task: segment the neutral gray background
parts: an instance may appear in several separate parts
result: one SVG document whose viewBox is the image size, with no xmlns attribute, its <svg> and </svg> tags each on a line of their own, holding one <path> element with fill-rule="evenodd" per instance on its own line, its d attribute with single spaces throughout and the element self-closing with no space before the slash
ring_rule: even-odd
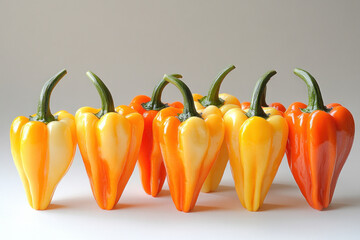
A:
<svg viewBox="0 0 360 240">
<path fill-rule="evenodd" d="M 99 106 L 99 98 L 95 89 L 85 75 L 87 69 L 97 73 L 106 83 L 112 92 L 116 105 L 127 104 L 137 94 L 150 94 L 154 86 L 162 77 L 164 73 L 181 73 L 193 92 L 205 94 L 211 82 L 220 70 L 232 63 L 237 67 L 224 81 L 221 91 L 233 94 L 241 101 L 248 101 L 256 81 L 262 74 L 271 69 L 275 69 L 279 72 L 268 84 L 268 102 L 279 101 L 287 106 L 294 101 L 307 102 L 307 91 L 302 81 L 292 74 L 293 67 L 301 67 L 311 72 L 319 82 L 326 103 L 338 102 L 347 107 L 353 113 L 356 123 L 359 118 L 360 14 L 360 1 L 170 1 L 8 1 L 0 0 L 0 58 L 1 78 L 0 101 L 2 112 L 0 128 L 0 239 L 7 239 L 63 239 L 136 238 L 185 239 L 206 238 L 211 239 L 243 237 L 308 238 L 312 239 L 333 238 L 356 239 L 360 233 L 358 225 L 360 218 L 360 184 L 359 142 L 356 137 L 353 149 L 340 177 L 333 202 L 329 210 L 321 212 L 315 211 L 308 206 L 296 186 L 288 168 L 285 157 L 261 211 L 257 213 L 251 213 L 243 209 L 234 191 L 230 170 L 227 170 L 219 193 L 200 195 L 197 206 L 193 213 L 185 214 L 176 211 L 166 186 L 160 197 L 155 199 L 145 195 L 141 188 L 137 168 L 116 209 L 112 211 L 103 211 L 98 208 L 92 196 L 80 154 L 77 153 L 72 167 L 57 188 L 50 211 L 34 211 L 28 206 L 22 186 L 11 157 L 8 134 L 11 121 L 18 115 L 34 114 L 41 87 L 47 79 L 63 68 L 68 69 L 68 74 L 56 88 L 52 96 L 51 107 L 53 111 L 65 109 L 72 113 L 82 106 Z M 164 95 L 164 101 L 181 100 L 181 96 L 173 86 L 169 86 Z"/>
</svg>

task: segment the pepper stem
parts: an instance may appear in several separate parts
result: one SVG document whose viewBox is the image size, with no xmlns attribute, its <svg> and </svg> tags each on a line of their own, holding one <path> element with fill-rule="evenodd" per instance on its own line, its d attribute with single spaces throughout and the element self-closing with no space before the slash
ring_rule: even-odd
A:
<svg viewBox="0 0 360 240">
<path fill-rule="evenodd" d="M 220 107 L 224 104 L 224 100 L 220 98 L 219 97 L 219 93 L 220 87 L 224 79 L 227 75 L 229 73 L 234 69 L 235 69 L 235 65 L 231 65 L 225 69 L 221 72 L 219 74 L 215 80 L 212 84 L 209 90 L 208 95 L 203 97 L 204 98 L 199 99 L 199 102 L 205 107 L 212 105 L 215 105 L 216 107 Z"/>
<path fill-rule="evenodd" d="M 271 70 L 262 76 L 257 82 L 253 93 L 251 102 L 250 107 L 247 113 L 246 114 L 248 118 L 256 116 L 265 118 L 266 119 L 269 117 L 264 111 L 262 108 L 261 101 L 263 95 L 266 90 L 266 85 L 270 78 L 276 74 L 276 70 Z"/>
<path fill-rule="evenodd" d="M 263 91 L 263 93 L 260 100 L 260 105 L 263 107 L 269 107 L 269 106 L 266 102 L 266 94 L 267 88 L 266 85 Z"/>
<path fill-rule="evenodd" d="M 67 71 L 64 69 L 58 73 L 46 82 L 43 87 L 41 91 L 40 97 L 37 109 L 37 113 L 36 115 L 32 117 L 30 115 L 30 121 L 38 121 L 47 124 L 58 119 L 51 113 L 50 108 L 50 97 L 53 90 L 59 81 L 66 75 Z"/>
<path fill-rule="evenodd" d="M 148 102 L 141 104 L 144 109 L 148 111 L 151 110 L 159 111 L 164 108 L 169 107 L 169 105 L 165 103 L 164 104 L 161 100 L 162 93 L 168 82 L 164 80 L 162 80 L 154 89 L 152 95 L 151 100 Z M 174 74 L 170 75 L 173 76 L 177 78 L 182 78 L 182 75 L 178 74 Z"/>
<path fill-rule="evenodd" d="M 309 100 L 307 108 L 301 109 L 304 112 L 310 113 L 316 110 L 320 110 L 328 112 L 329 110 L 324 105 L 323 99 L 321 93 L 318 83 L 312 75 L 306 71 L 298 68 L 294 68 L 294 73 L 304 81 L 307 86 L 308 90 L 308 98 Z"/>
<path fill-rule="evenodd" d="M 200 117 L 201 119 L 201 115 L 197 112 L 195 107 L 194 102 L 191 91 L 185 83 L 179 79 L 171 75 L 167 75 L 165 74 L 163 79 L 166 81 L 171 83 L 175 85 L 180 91 L 183 97 L 184 101 L 184 106 L 183 111 L 182 113 L 178 115 L 178 119 L 182 122 L 186 120 L 191 117 Z"/>
<path fill-rule="evenodd" d="M 110 112 L 115 112 L 114 104 L 112 96 L 109 90 L 100 78 L 92 72 L 88 71 L 86 74 L 92 82 L 96 88 L 100 96 L 101 100 L 101 109 L 98 113 L 94 114 L 99 118 L 100 118 L 104 115 Z"/>
</svg>

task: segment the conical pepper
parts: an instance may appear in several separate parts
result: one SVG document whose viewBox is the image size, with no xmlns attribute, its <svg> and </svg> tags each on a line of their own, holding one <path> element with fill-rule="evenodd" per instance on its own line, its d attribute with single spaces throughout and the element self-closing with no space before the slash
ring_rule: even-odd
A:
<svg viewBox="0 0 360 240">
<path fill-rule="evenodd" d="M 153 121 L 155 117 L 160 110 L 168 107 L 172 107 L 182 109 L 184 104 L 177 102 L 169 104 L 161 102 L 161 96 L 164 89 L 168 82 L 163 79 L 154 89 L 151 98 L 147 96 L 143 95 L 136 96 L 129 105 L 133 109 L 142 115 L 144 119 L 144 130 L 138 160 L 138 165 L 140 172 L 141 180 L 143 188 L 146 193 L 155 197 L 161 190 L 166 176 L 166 172 L 161 153 L 159 143 L 153 140 Z M 182 76 L 178 74 L 174 74 L 175 77 L 181 78 Z"/>
<path fill-rule="evenodd" d="M 195 205 L 202 186 L 216 158 L 221 146 L 224 136 L 224 125 L 221 112 L 217 107 L 213 106 L 208 107 L 200 114 L 196 111 L 193 98 L 189 89 L 182 81 L 172 76 L 165 75 L 164 79 L 179 88 L 184 98 L 184 106 L 183 110 L 171 107 L 161 110 L 158 114 L 154 121 L 154 137 L 159 141 L 167 173 L 167 178 L 171 195 L 176 208 L 180 211 L 188 212 L 192 210 Z"/>
<path fill-rule="evenodd" d="M 63 70 L 46 82 L 42 89 L 37 110 L 37 114 L 33 115 L 28 118 L 23 116 L 17 117 L 13 122 L 11 126 L 10 133 L 11 149 L 14 161 L 25 189 L 28 201 L 31 207 L 37 210 L 43 210 L 47 208 L 50 203 L 57 185 L 71 165 L 75 153 L 76 143 L 75 122 L 73 116 L 65 111 L 59 111 L 53 115 L 50 110 L 50 97 L 54 88 L 61 79 L 66 74 L 66 70 Z"/>
<path fill-rule="evenodd" d="M 228 110 L 234 108 L 239 108 L 241 104 L 237 98 L 229 94 L 223 93 L 219 94 L 220 87 L 224 79 L 231 71 L 235 69 L 235 65 L 230 65 L 219 74 L 213 83 L 210 88 L 207 96 L 203 96 L 199 94 L 193 94 L 196 110 L 200 111 L 204 109 L 209 106 L 216 106 L 220 110 L 223 116 Z M 201 192 L 211 192 L 216 191 L 220 183 L 224 173 L 227 163 L 229 159 L 227 147 L 224 140 L 222 145 L 217 158 L 206 179 L 202 187 Z"/>
<path fill-rule="evenodd" d="M 92 191 L 96 201 L 100 208 L 108 210 L 112 209 L 119 200 L 126 185 L 134 169 L 137 159 L 140 147 L 144 125 L 144 121 L 141 115 L 134 110 L 127 106 L 123 105 L 114 108 L 113 100 L 110 92 L 103 82 L 93 73 L 87 71 L 87 75 L 91 80 L 95 86 L 101 98 L 101 109 L 86 107 L 80 108 L 75 115 L 77 134 L 79 147 L 83 160 L 90 182 Z"/>
<path fill-rule="evenodd" d="M 285 114 L 289 127 L 289 136 L 287 148 L 287 156 L 290 169 L 297 184 L 309 205 L 315 209 L 320 210 L 328 207 L 332 199 L 337 181 L 344 164 L 350 152 L 354 138 L 355 126 L 353 117 L 349 110 L 339 104 L 335 103 L 325 106 L 322 97 L 319 86 L 314 78 L 308 72 L 298 68 L 293 71 L 307 84 L 309 101 L 308 105 L 298 102 L 291 104 Z"/>
<path fill-rule="evenodd" d="M 225 135 L 230 157 L 230 164 L 235 184 L 235 189 L 242 204 L 248 211 L 257 211 L 261 206 L 273 181 L 285 152 L 288 133 L 288 127 L 285 119 L 282 117 L 280 112 L 273 108 L 261 108 L 260 100 L 267 83 L 276 72 L 271 70 L 258 80 L 252 97 L 252 101 L 250 107 L 246 113 L 242 110 L 238 108 L 230 109 L 224 116 L 225 125 L 226 131 Z"/>
</svg>

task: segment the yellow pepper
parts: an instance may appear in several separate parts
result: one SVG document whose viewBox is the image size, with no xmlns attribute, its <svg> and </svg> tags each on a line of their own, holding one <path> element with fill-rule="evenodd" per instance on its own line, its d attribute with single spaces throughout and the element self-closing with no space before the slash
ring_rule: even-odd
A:
<svg viewBox="0 0 360 240">
<path fill-rule="evenodd" d="M 28 201 L 31 207 L 37 210 L 45 210 L 49 205 L 57 185 L 67 171 L 71 164 L 75 153 L 76 143 L 76 138 L 74 117 L 65 111 L 60 111 L 53 115 L 50 110 L 49 104 L 51 92 L 62 77 L 66 74 L 66 70 L 63 70 L 47 82 L 44 86 L 41 93 L 37 111 L 37 114 L 30 116 L 29 118 L 22 116 L 16 117 L 11 126 L 10 133 L 11 149 L 14 161 L 25 189 Z"/>
<path fill-rule="evenodd" d="M 154 139 L 159 142 L 163 156 L 170 191 L 174 204 L 179 211 L 189 212 L 194 207 L 203 184 L 217 156 L 224 138 L 224 125 L 220 110 L 214 106 L 210 106 L 203 111 L 201 115 L 196 111 L 191 93 L 188 87 L 180 80 L 172 76 L 165 75 L 164 79 L 179 88 L 184 98 L 184 110 L 171 107 L 161 110 L 157 115 L 154 121 L 153 126 Z"/>
<path fill-rule="evenodd" d="M 98 109 L 87 107 L 80 108 L 77 112 L 75 117 L 79 147 L 90 182 L 93 194 L 100 208 L 108 210 L 112 209 L 119 200 L 126 185 L 134 169 L 137 159 L 140 147 L 144 125 L 144 121 L 142 116 L 134 110 L 127 106 L 123 105 L 119 106 L 115 109 L 112 97 L 110 92 L 103 82 L 93 73 L 87 71 L 87 76 L 90 78 L 97 89 L 101 98 L 102 108 Z"/>
<path fill-rule="evenodd" d="M 262 108 L 260 100 L 267 83 L 276 72 L 270 71 L 260 78 L 255 88 L 249 110 L 245 113 L 240 108 L 232 109 L 225 114 L 224 117 L 226 132 L 225 136 L 230 156 L 230 163 L 237 193 L 242 204 L 248 211 L 257 211 L 262 204 L 272 183 L 285 152 L 288 134 L 288 126 L 286 121 L 282 116 L 280 112 L 273 108 Z"/>
<path fill-rule="evenodd" d="M 193 94 L 196 110 L 200 111 L 204 109 L 209 106 L 215 106 L 221 110 L 222 116 L 228 111 L 233 108 L 240 108 L 241 104 L 237 98 L 229 94 L 223 93 L 219 94 L 221 84 L 228 73 L 235 69 L 235 65 L 231 65 L 220 73 L 215 80 L 211 86 L 207 96 L 203 96 L 199 94 Z M 203 192 L 211 192 L 216 191 L 220 183 L 224 173 L 229 157 L 226 143 L 224 140 L 219 153 L 219 154 L 204 183 L 201 190 Z"/>
</svg>

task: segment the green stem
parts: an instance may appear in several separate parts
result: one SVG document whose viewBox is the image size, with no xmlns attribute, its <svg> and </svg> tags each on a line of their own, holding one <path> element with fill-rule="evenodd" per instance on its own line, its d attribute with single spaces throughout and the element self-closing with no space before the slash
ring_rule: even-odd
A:
<svg viewBox="0 0 360 240">
<path fill-rule="evenodd" d="M 235 69 L 235 65 L 231 65 L 228 67 L 220 73 L 212 84 L 209 90 L 208 95 L 203 97 L 204 98 L 199 99 L 199 102 L 205 107 L 212 105 L 214 105 L 218 107 L 220 107 L 224 104 L 224 100 L 220 98 L 219 97 L 219 93 L 220 87 L 224 79 L 227 75 L 229 73 L 234 69 Z"/>
<path fill-rule="evenodd" d="M 295 75 L 296 75 L 302 79 L 306 84 L 308 89 L 308 98 L 309 100 L 307 108 L 301 109 L 303 112 L 307 112 L 310 113 L 316 110 L 320 110 L 328 112 L 329 111 L 324 104 L 320 89 L 318 84 L 315 79 L 311 74 L 304 70 L 295 67 L 294 71 Z"/>
<path fill-rule="evenodd" d="M 201 119 L 201 115 L 197 112 L 195 107 L 194 102 L 191 91 L 185 83 L 179 79 L 171 75 L 167 75 L 165 74 L 163 79 L 166 81 L 171 83 L 175 85 L 180 91 L 182 95 L 184 100 L 184 104 L 183 113 L 179 114 L 178 117 L 181 122 L 185 121 L 186 120 L 191 117 L 200 117 Z"/>
<path fill-rule="evenodd" d="M 169 107 L 169 105 L 165 103 L 164 104 L 161 100 L 162 93 L 168 82 L 164 80 L 162 80 L 154 89 L 152 95 L 151 100 L 148 102 L 141 104 L 143 108 L 147 110 L 147 111 L 152 110 L 159 111 L 164 108 Z M 172 74 L 171 76 L 178 78 L 182 78 L 182 75 L 178 74 Z"/>
<path fill-rule="evenodd" d="M 266 103 L 266 94 L 267 88 L 266 85 L 263 91 L 263 93 L 260 100 L 260 104 L 262 107 L 266 107 L 270 106 Z"/>
<path fill-rule="evenodd" d="M 261 117 L 266 118 L 267 120 L 268 116 L 264 111 L 261 104 L 261 99 L 263 95 L 266 88 L 266 85 L 270 78 L 276 74 L 276 70 L 272 70 L 263 75 L 257 82 L 254 90 L 249 110 L 246 114 L 248 118 L 256 116 Z"/>
<path fill-rule="evenodd" d="M 93 73 L 89 71 L 86 74 L 92 82 L 96 88 L 100 96 L 101 100 L 101 109 L 98 113 L 94 114 L 99 118 L 100 118 L 104 115 L 110 112 L 115 112 L 114 104 L 112 96 L 109 90 L 99 77 Z"/>
<path fill-rule="evenodd" d="M 55 121 L 57 120 L 55 116 L 51 114 L 50 107 L 50 97 L 53 90 L 59 81 L 66 75 L 67 71 L 64 69 L 58 73 L 53 77 L 46 82 L 43 87 L 41 92 L 39 101 L 37 109 L 37 114 L 33 117 L 29 117 L 30 121 L 38 121 L 43 122 L 46 124 L 50 123 L 51 121 Z"/>
</svg>

